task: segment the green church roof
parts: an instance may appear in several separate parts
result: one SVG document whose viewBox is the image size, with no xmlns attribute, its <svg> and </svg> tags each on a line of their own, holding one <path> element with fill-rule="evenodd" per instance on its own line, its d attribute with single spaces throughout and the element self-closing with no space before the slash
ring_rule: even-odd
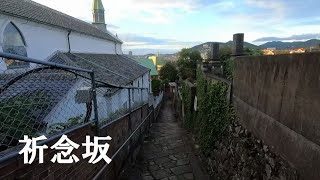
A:
<svg viewBox="0 0 320 180">
<path fill-rule="evenodd" d="M 151 76 L 156 76 L 158 75 L 158 71 L 156 70 L 155 65 L 154 65 L 152 60 L 150 59 L 134 59 L 135 61 L 139 63 L 143 66 L 148 68 L 151 69 L 151 73 L 150 71 Z"/>
<path fill-rule="evenodd" d="M 101 0 L 93 0 L 93 10 L 104 10 L 104 8 Z"/>
</svg>

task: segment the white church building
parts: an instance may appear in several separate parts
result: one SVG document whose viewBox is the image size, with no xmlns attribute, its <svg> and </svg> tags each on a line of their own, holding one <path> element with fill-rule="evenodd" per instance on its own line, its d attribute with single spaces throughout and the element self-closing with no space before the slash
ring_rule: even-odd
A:
<svg viewBox="0 0 320 180">
<path fill-rule="evenodd" d="M 93 23 L 91 24 L 67 15 L 55 10 L 37 3 L 30 0 L 0 0 L 0 52 L 5 52 L 36 59 L 78 67 L 86 69 L 94 69 L 97 80 L 119 86 L 130 86 L 142 88 L 147 88 L 142 97 L 139 91 L 132 91 L 131 98 L 132 102 L 139 101 L 141 96 L 144 101 L 148 101 L 150 92 L 150 69 L 142 66 L 123 54 L 122 49 L 123 42 L 116 36 L 109 32 L 105 23 L 104 10 L 101 0 L 93 0 Z M 53 100 L 49 103 L 51 107 L 40 113 L 39 120 L 49 124 L 60 122 L 77 116 L 84 115 L 82 111 L 86 109 L 86 104 L 77 103 L 74 96 L 77 90 L 88 86 L 88 82 L 81 80 L 75 81 L 67 77 L 64 79 L 47 79 L 30 75 L 29 77 L 12 84 L 8 90 L 0 92 L 0 102 L 12 99 L 17 96 L 37 91 L 39 88 L 48 92 L 48 98 Z M 107 118 L 108 114 L 118 110 L 120 108 L 128 108 L 128 93 L 127 89 L 120 89 L 110 94 L 98 97 L 99 114 L 100 118 Z M 0 89 L 5 86 L 10 79 L 1 78 L 2 77 L 11 77 L 10 75 L 20 70 L 26 71 L 31 70 L 37 66 L 35 64 L 7 59 L 0 57 L 0 73 L 9 75 L 10 76 L 0 76 Z M 70 107 L 74 107 L 75 110 L 68 110 L 65 106 L 67 102 Z M 37 78 L 37 81 L 32 79 Z"/>
</svg>

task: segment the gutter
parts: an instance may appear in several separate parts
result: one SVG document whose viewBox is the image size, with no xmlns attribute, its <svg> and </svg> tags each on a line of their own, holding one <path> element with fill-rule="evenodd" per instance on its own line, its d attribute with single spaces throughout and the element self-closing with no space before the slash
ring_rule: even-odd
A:
<svg viewBox="0 0 320 180">
<path fill-rule="evenodd" d="M 68 51 L 70 54 L 71 50 L 70 39 L 71 30 L 68 30 L 67 38 L 68 46 Z"/>
</svg>

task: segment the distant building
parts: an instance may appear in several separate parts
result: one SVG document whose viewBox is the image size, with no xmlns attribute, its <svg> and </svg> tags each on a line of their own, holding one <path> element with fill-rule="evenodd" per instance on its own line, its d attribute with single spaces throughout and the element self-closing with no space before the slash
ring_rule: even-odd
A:
<svg viewBox="0 0 320 180">
<path fill-rule="evenodd" d="M 160 71 L 162 69 L 163 65 L 157 65 L 157 71 Z"/>
<path fill-rule="evenodd" d="M 160 71 L 164 64 L 165 64 L 165 60 L 161 57 L 160 56 L 159 52 L 158 51 L 157 55 L 153 55 L 148 57 L 148 59 L 152 60 L 152 61 L 155 66 L 158 72 L 159 71 Z"/>
<path fill-rule="evenodd" d="M 149 56 L 148 59 L 152 60 L 154 65 L 156 66 L 157 58 L 157 56 L 152 55 L 154 56 Z"/>
<path fill-rule="evenodd" d="M 274 53 L 275 50 L 263 49 L 265 50 L 262 50 L 263 55 L 275 55 L 275 51 Z"/>
<path fill-rule="evenodd" d="M 210 59 L 210 51 L 211 53 L 209 44 L 204 44 L 202 50 L 200 52 L 201 58 L 205 60 L 206 60 Z"/>
<path fill-rule="evenodd" d="M 295 49 L 290 51 L 290 54 L 297 53 L 304 53 L 307 51 L 303 48 L 298 48 L 300 49 Z"/>
<path fill-rule="evenodd" d="M 129 51 L 129 56 L 132 56 L 133 54 L 133 52 L 131 51 Z"/>
<path fill-rule="evenodd" d="M 310 52 L 320 52 L 320 43 L 319 45 L 311 47 L 310 48 Z"/>
</svg>

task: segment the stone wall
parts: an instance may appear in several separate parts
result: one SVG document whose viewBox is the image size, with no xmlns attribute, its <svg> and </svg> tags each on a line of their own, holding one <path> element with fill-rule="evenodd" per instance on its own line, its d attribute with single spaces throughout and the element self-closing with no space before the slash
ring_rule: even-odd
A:
<svg viewBox="0 0 320 180">
<path fill-rule="evenodd" d="M 25 165 L 23 162 L 23 155 L 18 155 L 16 151 L 11 157 L 1 161 L 0 166 L 0 179 L 62 179 L 91 179 L 101 170 L 104 165 L 104 161 L 103 160 L 94 165 L 89 164 L 87 159 L 82 159 L 82 154 L 85 153 L 85 147 L 81 146 L 78 149 L 71 152 L 76 155 L 80 160 L 79 162 L 71 164 L 63 164 L 53 163 L 49 160 L 58 152 L 55 150 L 48 149 L 44 151 L 44 164 L 39 164 L 37 159 L 30 165 Z M 148 111 L 148 105 L 144 105 L 144 106 L 133 111 L 132 113 L 118 119 L 104 126 L 99 129 L 99 136 L 111 136 L 113 140 L 109 141 L 110 147 L 107 155 L 111 158 L 120 148 L 129 137 L 134 130 L 142 123 L 144 119 L 146 120 L 139 130 L 135 132 L 134 138 L 123 147 L 115 157 L 113 160 L 102 173 L 99 179 L 116 179 L 124 164 L 131 155 L 137 146 L 138 141 L 149 128 L 151 123 L 154 121 L 156 112 L 157 114 L 160 107 L 155 108 L 155 113 Z M 96 136 L 97 129 L 90 123 L 86 124 L 66 132 L 65 133 L 71 140 L 78 144 L 84 143 L 87 135 L 92 136 L 90 137 Z M 49 138 L 45 144 L 49 147 L 56 143 L 61 136 L 61 134 L 54 137 Z"/>
<path fill-rule="evenodd" d="M 214 149 L 206 159 L 208 166 L 208 172 L 210 172 L 211 176 L 218 180 L 231 179 L 238 179 L 245 180 L 249 179 L 278 180 L 298 180 L 299 176 L 296 170 L 290 166 L 287 162 L 276 154 L 270 151 L 268 146 L 258 139 L 246 129 L 239 124 L 238 120 L 234 120 L 229 126 L 222 139 L 216 142 L 215 141 Z"/>
<path fill-rule="evenodd" d="M 263 140 L 267 145 L 271 146 L 271 150 L 278 153 L 296 168 L 304 179 L 320 179 L 320 121 L 318 120 L 320 116 L 320 70 L 320 53 L 309 53 L 307 54 L 300 54 L 269 56 L 236 57 L 235 61 L 235 65 L 233 87 L 233 101 L 241 122 L 247 129 L 255 134 L 258 138 Z"/>
</svg>

